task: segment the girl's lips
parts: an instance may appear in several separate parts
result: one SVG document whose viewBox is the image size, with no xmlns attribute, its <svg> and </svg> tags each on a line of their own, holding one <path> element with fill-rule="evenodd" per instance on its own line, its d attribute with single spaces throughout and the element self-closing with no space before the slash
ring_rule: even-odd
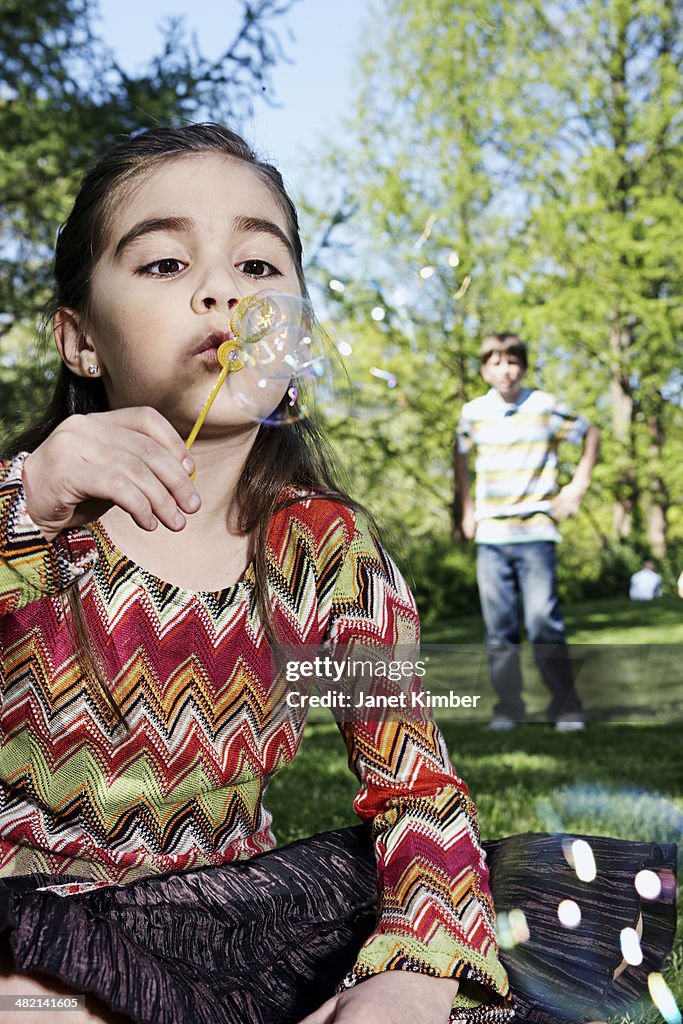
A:
<svg viewBox="0 0 683 1024">
<path fill-rule="evenodd" d="M 203 362 L 210 366 L 218 366 L 219 364 L 217 352 L 217 348 L 212 347 L 199 351 L 197 354 Z"/>
<path fill-rule="evenodd" d="M 229 331 L 220 331 L 218 330 L 213 332 L 203 340 L 195 351 L 195 355 L 199 356 L 208 366 L 215 366 L 219 365 L 217 354 L 218 348 L 226 341 L 233 340 L 233 334 Z"/>
<path fill-rule="evenodd" d="M 231 331 L 224 331 L 216 330 L 207 336 L 199 345 L 195 351 L 195 354 L 202 354 L 211 350 L 216 351 L 223 342 L 233 340 L 233 335 Z"/>
</svg>

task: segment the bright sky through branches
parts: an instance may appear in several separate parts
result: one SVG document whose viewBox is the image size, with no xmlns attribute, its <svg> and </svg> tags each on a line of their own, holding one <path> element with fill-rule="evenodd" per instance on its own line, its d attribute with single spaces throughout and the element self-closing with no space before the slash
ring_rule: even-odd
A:
<svg viewBox="0 0 683 1024">
<path fill-rule="evenodd" d="M 317 152 L 321 135 L 338 138 L 336 126 L 348 113 L 353 59 L 358 50 L 363 17 L 368 10 L 367 0 L 297 0 L 288 14 L 281 17 L 275 27 L 291 64 L 281 63 L 273 71 L 274 98 L 282 107 L 270 107 L 260 100 L 256 100 L 253 123 L 244 127 L 245 133 L 260 153 L 273 159 L 296 192 L 302 190 L 310 176 L 310 157 Z M 233 27 L 240 23 L 242 5 L 235 0 L 194 0 L 190 6 L 185 0 L 147 0 L 143 5 L 137 0 L 100 0 L 101 20 L 98 27 L 106 43 L 112 47 L 125 71 L 134 71 L 160 49 L 159 24 L 175 16 L 185 15 L 189 31 L 196 31 L 201 49 L 209 57 L 217 56 L 233 37 Z"/>
</svg>

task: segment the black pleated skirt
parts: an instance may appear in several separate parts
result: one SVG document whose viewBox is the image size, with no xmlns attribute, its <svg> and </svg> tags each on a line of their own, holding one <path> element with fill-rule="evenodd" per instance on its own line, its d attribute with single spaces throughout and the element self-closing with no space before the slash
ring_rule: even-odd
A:
<svg viewBox="0 0 683 1024">
<path fill-rule="evenodd" d="M 107 887 L 64 898 L 38 888 L 64 879 L 38 875 L 0 879 L 0 940 L 16 971 L 54 975 L 77 993 L 92 993 L 112 1009 L 139 1024 L 295 1024 L 332 995 L 376 922 L 376 869 L 367 827 L 360 826 L 317 835 L 244 862 L 152 878 L 123 887 Z M 659 970 L 672 944 L 675 931 L 676 846 L 587 837 L 597 867 L 594 881 L 580 881 L 566 854 L 567 836 L 527 834 L 484 843 L 491 874 L 491 885 L 500 921 L 513 922 L 500 953 L 510 978 L 516 1020 L 542 1024 L 601 1019 L 628 1007 L 647 994 L 648 973 Z M 622 964 L 621 931 L 626 928 L 641 929 L 642 962 L 613 975 Z M 651 900 L 639 896 L 634 877 L 645 868 L 659 875 L 661 892 Z M 557 905 L 568 899 L 578 906 L 581 920 L 571 928 L 561 925 Z"/>
</svg>

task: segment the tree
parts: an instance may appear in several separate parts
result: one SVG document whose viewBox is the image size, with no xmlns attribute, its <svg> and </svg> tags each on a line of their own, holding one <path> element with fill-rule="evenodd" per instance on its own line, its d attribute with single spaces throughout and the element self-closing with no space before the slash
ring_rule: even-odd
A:
<svg viewBox="0 0 683 1024">
<path fill-rule="evenodd" d="M 58 225 L 64 220 L 84 170 L 97 154 L 134 130 L 160 123 L 179 123 L 208 117 L 239 124 L 250 112 L 254 96 L 270 93 L 270 72 L 283 55 L 273 22 L 290 8 L 293 0 L 243 0 L 241 18 L 233 38 L 217 60 L 208 60 L 188 36 L 183 22 L 177 18 L 166 24 L 161 52 L 151 57 L 146 68 L 134 77 L 125 73 L 94 30 L 95 0 L 2 0 L 0 7 L 0 133 L 4 141 L 0 159 L 0 338 L 12 332 L 3 342 L 0 390 L 3 410 L 13 407 L 14 416 L 33 401 L 33 388 L 40 388 L 50 367 L 42 368 L 26 349 L 50 292 L 51 256 Z"/>
<path fill-rule="evenodd" d="M 336 293 L 337 332 L 348 338 L 354 351 L 348 362 L 354 379 L 362 381 L 359 415 L 336 431 L 348 452 L 352 427 L 358 429 L 352 461 L 364 475 L 364 492 L 370 495 L 390 478 L 396 491 L 408 485 L 418 500 L 385 507 L 386 517 L 398 532 L 413 538 L 438 531 L 450 533 L 454 523 L 450 449 L 458 409 L 477 385 L 478 370 L 475 356 L 480 330 L 494 324 L 490 284 L 497 274 L 498 206 L 490 154 L 496 137 L 499 84 L 496 71 L 505 54 L 509 18 L 491 17 L 489 0 L 476 0 L 466 7 L 444 0 L 427 0 L 420 4 L 397 0 L 374 12 L 370 42 L 360 63 L 360 85 L 353 126 L 358 157 L 343 160 L 358 205 L 354 219 L 344 225 L 345 238 L 356 241 L 356 268 L 329 248 L 321 255 L 326 275 L 345 280 L 345 293 Z M 362 443 L 370 422 L 375 454 L 381 451 L 384 465 L 381 477 L 368 464 L 371 449 Z M 397 378 L 395 389 L 372 380 L 372 367 Z M 384 394 L 363 409 L 362 394 L 384 387 Z"/>
<path fill-rule="evenodd" d="M 665 556 L 667 520 L 671 498 L 666 480 L 666 411 L 678 358 L 682 319 L 683 267 L 680 244 L 683 239 L 683 39 L 681 28 L 683 5 L 678 1 L 611 0 L 607 5 L 589 0 L 567 0 L 544 8 L 538 30 L 549 44 L 526 55 L 527 71 L 511 118 L 509 152 L 522 172 L 520 181 L 528 195 L 528 213 L 516 235 L 517 260 L 509 264 L 522 283 L 516 304 L 522 318 L 541 337 L 555 360 L 561 355 L 574 374 L 592 392 L 598 407 L 609 392 L 606 453 L 612 467 L 613 531 L 617 539 L 642 538 L 659 557 Z M 542 100 L 536 83 L 543 82 Z"/>
<path fill-rule="evenodd" d="M 582 572 L 600 571 L 595 549 L 610 546 L 610 535 L 664 554 L 667 528 L 681 484 L 675 453 L 681 434 L 680 377 L 676 378 L 681 321 L 683 197 L 681 0 L 519 0 L 480 0 L 464 7 L 449 0 L 427 0 L 422 4 L 387 0 L 376 7 L 360 69 L 354 129 L 360 154 L 355 182 L 361 244 L 363 286 L 348 281 L 339 329 L 352 335 L 360 320 L 367 337 L 369 303 L 383 300 L 387 315 L 380 325 L 385 353 L 398 346 L 403 354 L 389 369 L 416 382 L 406 398 L 414 416 L 393 417 L 394 447 L 403 463 L 405 487 L 399 515 L 410 523 L 425 520 L 421 504 L 431 481 L 445 513 L 449 503 L 446 457 L 459 406 L 478 388 L 476 350 L 485 329 L 517 329 L 532 343 L 536 383 L 560 391 L 605 428 L 604 459 L 584 517 L 571 532 L 593 545 L 593 557 L 583 551 Z M 396 284 L 406 285 L 402 319 L 395 315 Z M 344 277 L 334 259 L 324 261 L 329 276 Z M 429 519 L 432 529 L 445 529 L 444 516 Z M 405 455 L 410 450 L 421 455 L 411 465 Z M 602 512 L 613 506 L 613 524 Z M 356 459 L 358 473 L 368 454 Z"/>
</svg>

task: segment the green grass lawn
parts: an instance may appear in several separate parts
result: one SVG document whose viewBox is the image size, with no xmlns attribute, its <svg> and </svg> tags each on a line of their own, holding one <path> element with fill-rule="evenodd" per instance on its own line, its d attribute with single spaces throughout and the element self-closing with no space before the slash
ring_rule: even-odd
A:
<svg viewBox="0 0 683 1024">
<path fill-rule="evenodd" d="M 650 602 L 634 602 L 624 598 L 598 599 L 578 605 L 562 607 L 571 643 L 584 644 L 595 643 L 628 644 L 683 644 L 683 600 L 676 598 L 664 598 Z M 424 631 L 426 640 L 431 643 L 477 643 L 483 640 L 483 627 L 481 618 L 478 614 L 470 617 L 460 617 L 454 621 L 434 624 Z"/>
<path fill-rule="evenodd" d="M 558 831 L 680 843 L 683 839 L 683 726 L 680 715 L 666 722 L 663 715 L 647 715 L 647 701 L 629 723 L 594 722 L 582 733 L 557 735 L 548 725 L 537 721 L 506 734 L 488 732 L 483 721 L 464 721 L 451 713 L 437 715 L 453 762 L 467 782 L 478 806 L 483 839 L 529 831 Z M 673 599 L 641 604 L 620 599 L 596 601 L 564 609 L 572 644 L 610 645 L 631 652 L 640 644 L 645 650 L 633 679 L 619 682 L 634 700 L 645 687 L 651 701 L 676 711 L 676 703 L 661 704 L 661 691 L 675 692 L 683 663 L 683 601 Z M 266 803 L 273 812 L 275 831 L 280 844 L 320 831 L 358 822 L 351 807 L 357 784 L 347 766 L 346 750 L 334 721 L 322 719 L 309 723 L 300 752 L 292 764 L 275 778 L 268 789 Z M 424 635 L 425 643 L 441 645 L 477 645 L 481 640 L 481 624 L 478 617 L 432 627 Z M 665 975 L 680 1004 L 683 998 L 683 930 L 680 925 L 676 945 Z M 541 684 L 529 665 L 529 707 L 544 700 Z M 650 1023 L 661 1019 L 650 1003 L 631 1019 Z M 622 664 L 616 657 L 601 664 L 607 671 L 618 670 Z M 648 645 L 658 645 L 667 657 L 659 661 Z"/>
</svg>

